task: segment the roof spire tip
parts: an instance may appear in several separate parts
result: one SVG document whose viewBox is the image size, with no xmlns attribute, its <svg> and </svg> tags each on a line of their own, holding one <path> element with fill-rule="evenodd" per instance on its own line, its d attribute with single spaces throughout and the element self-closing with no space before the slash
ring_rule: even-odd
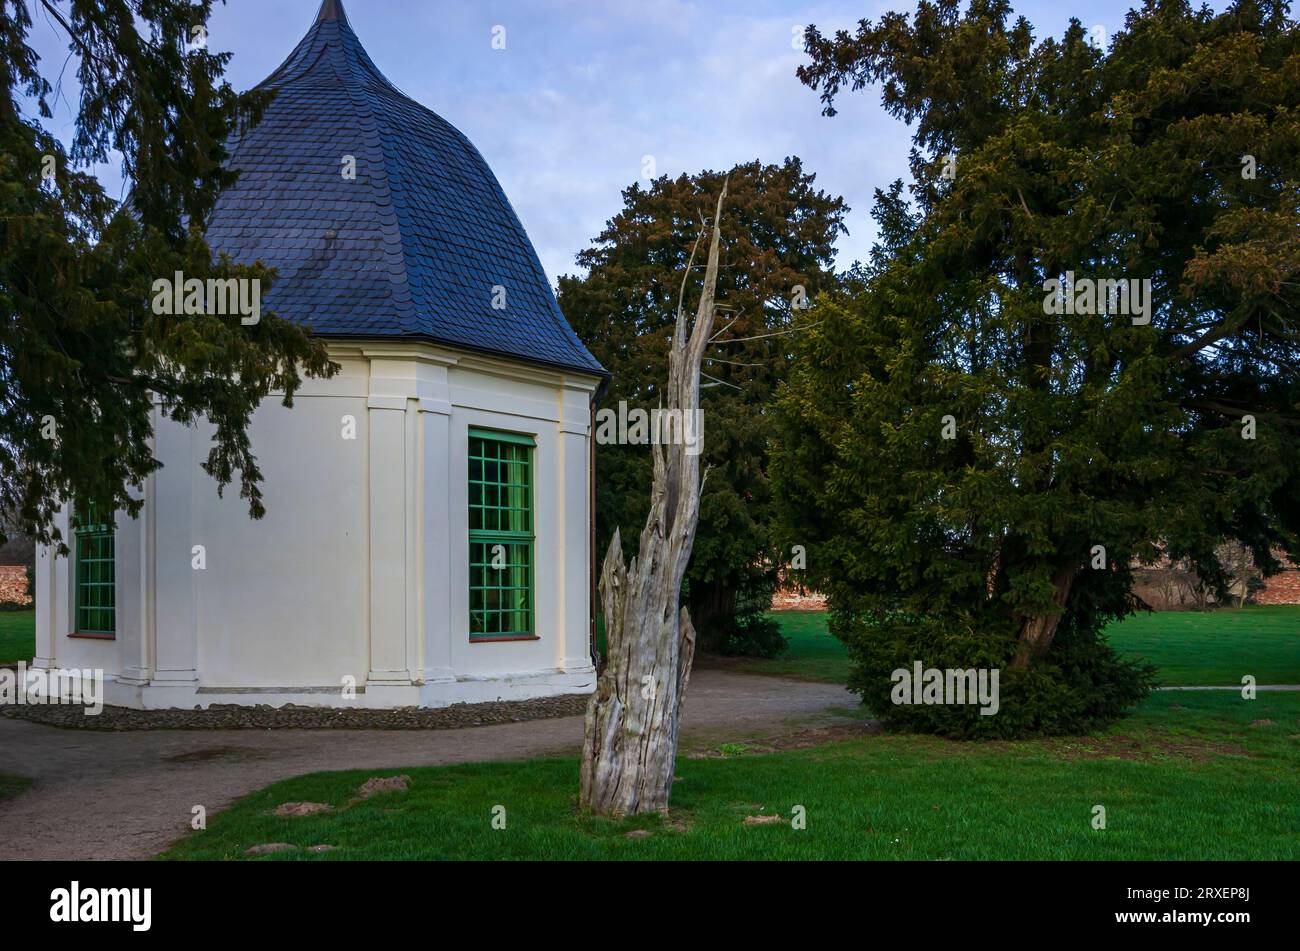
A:
<svg viewBox="0 0 1300 951">
<path fill-rule="evenodd" d="M 346 24 L 348 21 L 343 6 L 342 0 L 323 0 L 315 22 L 322 22 L 332 20 L 337 20 Z"/>
</svg>

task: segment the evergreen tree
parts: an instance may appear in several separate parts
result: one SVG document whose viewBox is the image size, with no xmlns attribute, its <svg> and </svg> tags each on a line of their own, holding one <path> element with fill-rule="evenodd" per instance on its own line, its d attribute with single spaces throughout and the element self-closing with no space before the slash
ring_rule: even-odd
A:
<svg viewBox="0 0 1300 951">
<path fill-rule="evenodd" d="M 574 329 L 613 376 L 603 407 L 652 409 L 660 405 L 680 284 L 702 221 L 728 178 L 718 291 L 720 317 L 703 368 L 706 479 L 695 546 L 688 576 L 688 604 L 703 650 L 772 654 L 783 644 L 773 624 L 762 616 L 770 604 L 776 557 L 768 534 L 772 513 L 767 468 L 768 445 L 773 433 L 768 405 L 789 361 L 789 331 L 793 313 L 833 283 L 833 246 L 847 209 L 842 200 L 819 191 L 797 157 L 780 164 L 744 163 L 725 173 L 709 171 L 633 185 L 623 192 L 624 206 L 578 260 L 588 274 L 560 278 L 559 302 Z M 631 528 L 646 521 L 653 458 L 645 445 L 599 445 L 597 451 L 597 550 L 603 551 L 619 525 L 629 545 L 636 541 Z"/>
<path fill-rule="evenodd" d="M 202 235 L 220 188 L 233 180 L 223 165 L 226 137 L 242 123 L 256 121 L 266 103 L 266 93 L 237 94 L 221 79 L 229 55 L 209 53 L 204 40 L 212 0 L 6 0 L 0 4 L 0 508 L 14 512 L 24 529 L 42 542 L 61 541 L 51 522 L 63 499 L 92 499 L 104 510 L 139 511 L 141 482 L 159 466 L 151 451 L 153 399 L 160 398 L 162 414 L 186 424 L 205 417 L 216 431 L 204 468 L 222 487 L 236 479 L 254 517 L 262 515 L 258 468 L 246 434 L 250 415 L 273 389 L 290 405 L 301 376 L 332 373 L 323 344 L 311 340 L 306 329 L 263 312 L 259 323 L 244 326 L 239 315 L 160 316 L 152 312 L 153 282 L 181 272 L 189 279 L 261 279 L 264 294 L 274 275 L 265 268 L 215 260 Z M 53 87 L 28 39 L 34 11 L 65 30 L 81 89 L 74 132 L 69 150 L 44 127 Z M 128 208 L 111 199 L 86 168 L 107 160 L 118 152 L 131 190 Z"/>
<path fill-rule="evenodd" d="M 852 685 L 890 721 L 959 735 L 1074 730 L 1110 720 L 1142 696 L 1150 673 L 1120 661 L 1101 637 L 1105 625 L 1135 610 L 1130 565 L 1165 552 L 1223 591 L 1230 580 L 1215 552 L 1223 538 L 1244 543 L 1265 571 L 1276 570 L 1274 548 L 1300 555 L 1300 37 L 1283 4 L 1239 2 L 1219 14 L 1179 2 L 1147 2 L 1103 48 L 1074 20 L 1062 38 L 1038 40 L 1004 0 L 926 0 L 911 18 L 896 12 L 829 38 L 810 27 L 803 82 L 820 91 L 829 115 L 842 89 L 879 83 L 887 111 L 915 125 L 910 197 L 899 183 L 877 195 L 878 246 L 859 286 L 813 309 L 780 403 L 781 435 L 773 476 L 790 540 L 807 545 L 809 581 L 828 593 L 836 630 L 859 661 Z M 930 667 L 1002 667 L 1001 714 L 982 718 L 976 708 L 893 704 L 890 673 L 917 660 Z"/>
</svg>

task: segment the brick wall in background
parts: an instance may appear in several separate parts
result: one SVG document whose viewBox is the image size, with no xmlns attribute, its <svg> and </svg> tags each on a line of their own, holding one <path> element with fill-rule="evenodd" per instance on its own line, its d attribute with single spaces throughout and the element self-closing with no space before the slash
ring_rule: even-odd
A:
<svg viewBox="0 0 1300 951">
<path fill-rule="evenodd" d="M 795 610 L 818 611 L 825 610 L 826 606 L 825 596 L 811 591 L 792 588 L 778 588 L 774 593 L 772 603 L 772 610 Z"/>
<path fill-rule="evenodd" d="M 1258 592 L 1256 596 L 1257 603 L 1264 604 L 1300 604 L 1300 569 L 1288 569 L 1265 580 L 1265 587 Z"/>
<path fill-rule="evenodd" d="M 0 565 L 0 603 L 17 603 L 26 605 L 32 603 L 32 599 L 26 594 L 27 586 L 26 568 L 22 565 L 12 566 L 6 566 Z"/>
<path fill-rule="evenodd" d="M 1135 568 L 1134 592 L 1155 610 L 1172 610 L 1187 609 L 1193 605 L 1193 599 L 1177 584 L 1171 584 L 1165 576 L 1172 569 Z M 1254 602 L 1261 604 L 1287 604 L 1300 605 L 1300 568 L 1289 568 L 1265 580 L 1265 586 L 1255 594 Z M 825 610 L 826 604 L 825 597 L 815 592 L 798 590 L 793 588 L 779 588 L 773 595 L 772 610 L 803 610 L 814 611 Z"/>
</svg>

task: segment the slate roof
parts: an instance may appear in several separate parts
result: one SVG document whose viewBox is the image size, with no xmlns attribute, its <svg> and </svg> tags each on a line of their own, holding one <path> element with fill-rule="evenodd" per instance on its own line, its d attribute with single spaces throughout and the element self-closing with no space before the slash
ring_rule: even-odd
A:
<svg viewBox="0 0 1300 951">
<path fill-rule="evenodd" d="M 601 376 L 608 375 L 575 334 L 560 311 L 534 249 L 500 185 L 478 150 L 452 125 L 395 89 L 369 58 L 349 24 L 339 0 L 324 0 L 314 24 L 286 61 L 261 85 L 278 91 L 259 125 L 229 143 L 230 165 L 241 172 L 238 181 L 220 195 L 207 234 L 210 246 L 245 264 L 259 259 L 279 270 L 263 305 L 284 317 L 309 324 L 319 335 L 376 338 L 418 338 Z M 355 156 L 355 181 L 343 176 L 344 156 Z M 505 309 L 492 308 L 496 286 L 504 287 Z"/>
</svg>

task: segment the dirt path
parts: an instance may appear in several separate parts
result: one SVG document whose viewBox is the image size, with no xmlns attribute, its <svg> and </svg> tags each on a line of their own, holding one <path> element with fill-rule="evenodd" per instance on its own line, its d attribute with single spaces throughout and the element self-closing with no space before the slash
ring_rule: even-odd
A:
<svg viewBox="0 0 1300 951">
<path fill-rule="evenodd" d="M 322 770 L 375 769 L 523 758 L 578 751 L 582 736 L 582 718 L 570 717 L 456 730 L 420 731 L 168 731 L 117 733 L 58 729 L 13 719 L 0 719 L 0 770 L 33 778 L 33 785 L 19 796 L 0 801 L 0 859 L 145 859 L 159 852 L 188 829 L 192 807 L 203 804 L 210 816 L 247 793 L 289 776 Z M 683 747 L 728 738 L 739 738 L 836 720 L 833 708 L 854 708 L 857 701 L 843 687 L 702 669 L 693 675 L 684 710 Z"/>
</svg>

